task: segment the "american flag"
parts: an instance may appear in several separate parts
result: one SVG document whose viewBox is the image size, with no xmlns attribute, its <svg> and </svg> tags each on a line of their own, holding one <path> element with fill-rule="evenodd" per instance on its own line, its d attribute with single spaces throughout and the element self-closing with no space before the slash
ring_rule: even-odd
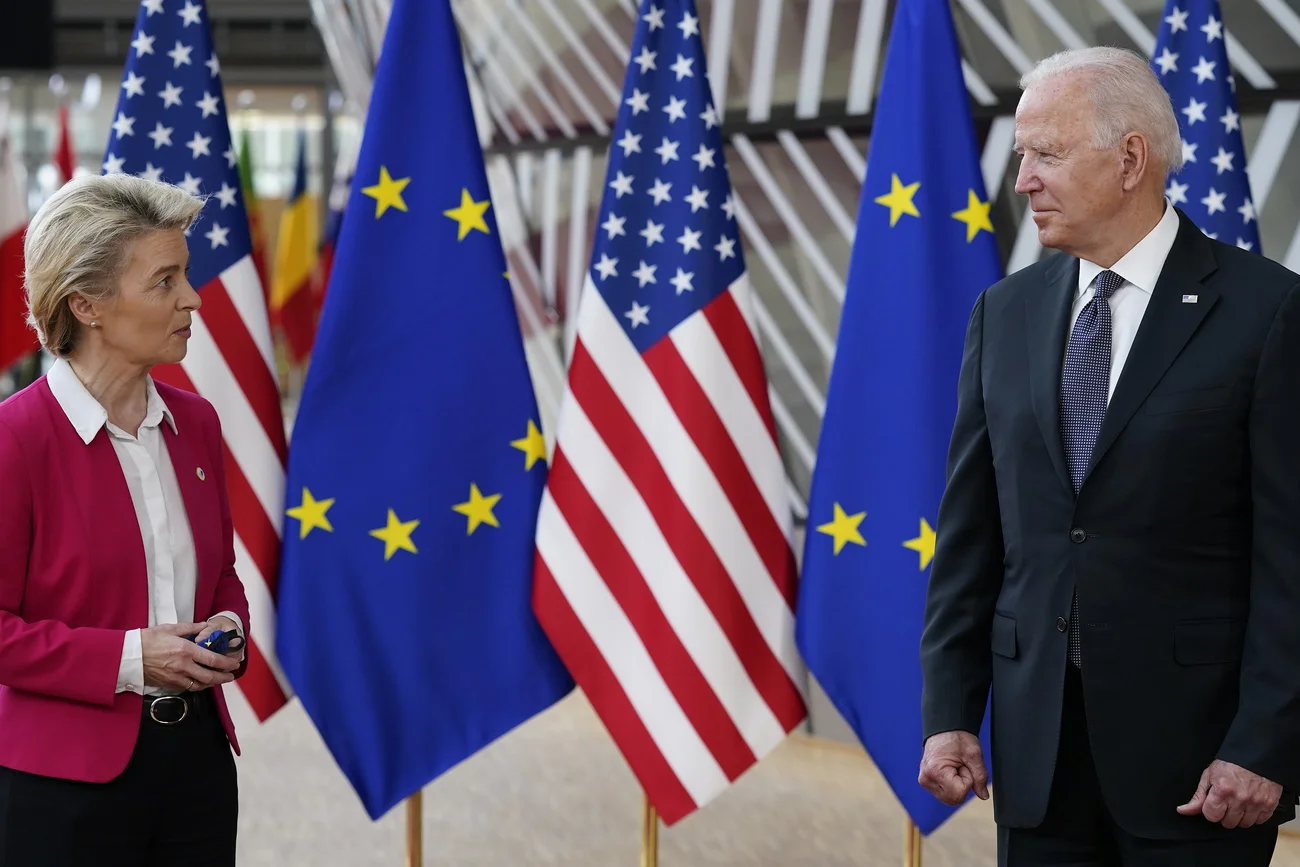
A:
<svg viewBox="0 0 1300 867">
<path fill-rule="evenodd" d="M 249 598 L 251 622 L 247 672 L 237 683 L 258 719 L 265 719 L 286 702 L 288 688 L 274 656 L 275 596 L 284 495 L 285 439 L 265 297 L 252 258 L 252 244 L 223 97 L 220 69 L 203 0 L 143 0 L 138 14 L 102 168 L 105 173 L 126 172 L 175 184 L 192 194 L 210 196 L 196 224 L 189 230 L 190 281 L 199 290 L 202 306 L 193 323 L 187 356 L 181 364 L 154 369 L 155 378 L 200 394 L 213 404 L 222 422 L 229 493 L 235 534 L 236 568 Z"/>
<path fill-rule="evenodd" d="M 534 608 L 546 632 L 604 723 L 663 820 L 669 825 L 707 803 L 778 744 L 805 716 L 802 664 L 794 643 L 795 564 L 791 544 L 792 521 L 762 363 L 751 320 L 748 282 L 694 0 L 647 0 L 642 4 L 616 125 L 592 261 L 579 307 L 576 341 L 558 421 L 555 454 L 539 517 Z"/>
<path fill-rule="evenodd" d="M 1151 64 L 1169 94 L 1178 118 L 1183 144 L 1184 168 L 1170 177 L 1166 194 L 1209 236 L 1251 251 L 1261 252 L 1257 216 L 1251 197 L 1240 119 L 1236 109 L 1235 84 L 1228 61 L 1224 25 L 1218 0 L 1170 0 L 1166 6 Z"/>
</svg>

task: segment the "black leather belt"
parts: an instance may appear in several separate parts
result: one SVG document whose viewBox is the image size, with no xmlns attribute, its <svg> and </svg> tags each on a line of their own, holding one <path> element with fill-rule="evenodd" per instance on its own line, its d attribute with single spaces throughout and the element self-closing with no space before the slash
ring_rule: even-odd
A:
<svg viewBox="0 0 1300 867">
<path fill-rule="evenodd" d="M 207 695 L 207 691 L 192 693 L 146 695 L 143 700 L 143 715 L 157 724 L 168 726 L 176 725 L 202 715 L 210 706 L 211 698 Z"/>
</svg>

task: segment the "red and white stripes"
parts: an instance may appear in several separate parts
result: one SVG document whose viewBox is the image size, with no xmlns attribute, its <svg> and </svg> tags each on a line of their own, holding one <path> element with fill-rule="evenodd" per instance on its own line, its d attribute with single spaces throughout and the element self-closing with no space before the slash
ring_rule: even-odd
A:
<svg viewBox="0 0 1300 867">
<path fill-rule="evenodd" d="M 279 564 L 285 479 L 285 436 L 279 394 L 273 372 L 273 357 L 265 298 L 251 256 L 246 256 L 198 291 L 203 305 L 194 318 L 187 356 L 181 365 L 155 371 L 159 379 L 200 394 L 213 404 L 222 422 L 227 482 L 235 534 L 236 568 L 250 602 L 250 639 L 246 674 L 236 683 L 253 712 L 262 721 L 286 703 L 291 691 L 275 657 L 275 595 Z"/>
<path fill-rule="evenodd" d="M 535 607 L 544 628 L 621 748 L 664 820 L 670 824 L 703 805 L 778 744 L 805 717 L 802 664 L 794 644 L 795 575 L 790 512 L 758 348 L 738 301 L 750 291 L 745 277 L 643 354 L 638 352 L 588 277 L 550 478 L 539 516 Z"/>
</svg>

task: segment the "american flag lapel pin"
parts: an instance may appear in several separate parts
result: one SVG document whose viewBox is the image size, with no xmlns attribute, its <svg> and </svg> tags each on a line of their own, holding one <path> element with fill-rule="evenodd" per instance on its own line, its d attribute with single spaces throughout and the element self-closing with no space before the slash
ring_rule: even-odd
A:
<svg viewBox="0 0 1300 867">
<path fill-rule="evenodd" d="M 1194 294 L 1182 294 L 1182 303 L 1187 304 L 1193 304 L 1197 303 L 1198 299 L 1198 295 Z"/>
</svg>

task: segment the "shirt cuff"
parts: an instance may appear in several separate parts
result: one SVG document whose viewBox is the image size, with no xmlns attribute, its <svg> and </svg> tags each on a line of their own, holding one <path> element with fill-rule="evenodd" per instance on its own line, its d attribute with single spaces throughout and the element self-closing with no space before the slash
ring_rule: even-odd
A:
<svg viewBox="0 0 1300 867">
<path fill-rule="evenodd" d="M 144 679 L 141 638 L 141 633 L 139 629 L 125 631 L 124 643 L 117 681 L 116 692 L 132 692 L 144 695 Z"/>
<path fill-rule="evenodd" d="M 244 647 L 241 651 L 240 661 L 242 662 L 245 656 L 248 638 L 241 619 L 238 615 L 231 611 L 221 611 L 211 617 L 223 616 L 228 618 L 234 622 L 245 642 Z"/>
</svg>

